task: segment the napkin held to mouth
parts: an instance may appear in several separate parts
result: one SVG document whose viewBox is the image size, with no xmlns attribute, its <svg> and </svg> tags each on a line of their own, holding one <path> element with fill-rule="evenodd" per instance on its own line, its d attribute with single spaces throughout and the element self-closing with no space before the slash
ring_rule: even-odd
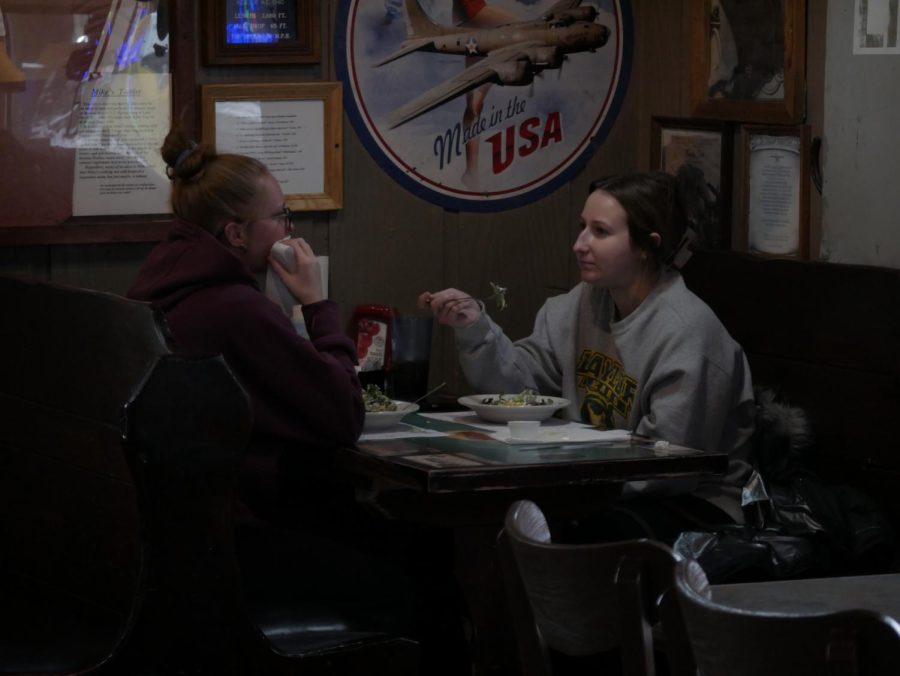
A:
<svg viewBox="0 0 900 676">
<path fill-rule="evenodd" d="M 286 287 L 279 276 L 270 266 L 267 270 L 265 284 L 265 295 L 281 307 L 284 312 L 292 321 L 300 334 L 308 337 L 299 302 Z M 271 253 L 285 268 L 292 272 L 295 270 L 294 252 L 291 247 L 282 240 L 273 244 Z M 328 256 L 317 256 L 320 272 L 323 297 L 328 298 Z"/>
</svg>

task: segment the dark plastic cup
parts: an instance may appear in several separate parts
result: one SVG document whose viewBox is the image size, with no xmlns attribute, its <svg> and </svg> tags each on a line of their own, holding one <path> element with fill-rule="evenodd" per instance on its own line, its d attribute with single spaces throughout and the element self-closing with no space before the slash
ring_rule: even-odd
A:
<svg viewBox="0 0 900 676">
<path fill-rule="evenodd" d="M 388 378 L 388 393 L 392 398 L 404 401 L 412 401 L 427 393 L 433 324 L 433 316 L 400 315 L 393 318 L 392 343 L 392 363 Z"/>
</svg>

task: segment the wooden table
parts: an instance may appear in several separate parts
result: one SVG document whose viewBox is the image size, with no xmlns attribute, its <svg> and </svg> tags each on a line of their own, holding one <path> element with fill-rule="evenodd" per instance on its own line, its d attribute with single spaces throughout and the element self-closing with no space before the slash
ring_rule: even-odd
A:
<svg viewBox="0 0 900 676">
<path fill-rule="evenodd" d="M 711 586 L 713 600 L 720 604 L 752 611 L 797 614 L 834 612 L 852 609 L 864 609 L 876 611 L 900 622 L 900 574 L 870 575 L 716 585 Z"/>
<path fill-rule="evenodd" d="M 492 439 L 485 431 L 468 424 L 474 416 L 461 413 L 455 421 L 439 420 L 416 414 L 406 416 L 403 421 L 418 428 L 443 432 L 449 436 L 421 437 L 373 441 L 361 440 L 357 447 L 341 449 L 337 456 L 338 465 L 347 471 L 376 478 L 384 486 L 393 485 L 432 495 L 556 487 L 599 485 L 639 480 L 698 476 L 702 474 L 723 474 L 727 467 L 727 454 L 687 448 L 636 436 L 626 441 L 609 441 L 593 443 L 509 444 Z"/>
<path fill-rule="evenodd" d="M 466 423 L 465 415 L 457 421 L 437 420 L 416 414 L 404 418 L 410 424 L 449 435 L 360 442 L 357 447 L 338 450 L 336 460 L 338 467 L 357 481 L 357 497 L 389 516 L 453 528 L 456 553 L 455 571 L 475 625 L 473 648 L 476 674 L 517 673 L 516 658 L 493 546 L 508 508 L 516 499 L 533 499 L 549 517 L 566 518 L 594 512 L 605 506 L 620 493 L 624 481 L 694 477 L 706 474 L 723 474 L 727 467 L 727 454 L 660 444 L 646 438 L 592 444 L 512 445 L 493 440 Z"/>
</svg>

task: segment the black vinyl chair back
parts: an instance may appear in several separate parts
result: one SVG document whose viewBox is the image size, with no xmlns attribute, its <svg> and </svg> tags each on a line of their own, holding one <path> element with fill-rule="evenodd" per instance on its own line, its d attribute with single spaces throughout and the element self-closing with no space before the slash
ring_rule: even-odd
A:
<svg viewBox="0 0 900 676">
<path fill-rule="evenodd" d="M 900 667 L 900 624 L 873 611 L 853 610 L 824 614 L 795 614 L 763 613 L 718 605 L 705 594 L 706 578 L 695 562 L 680 562 L 675 571 L 675 589 L 700 676 L 879 676 L 896 673 Z"/>
<path fill-rule="evenodd" d="M 279 674 L 397 676 L 418 672 L 418 644 L 402 637 L 347 626 L 345 610 L 323 602 L 314 615 L 307 605 L 280 608 L 262 624 L 246 605 L 232 533 L 232 510 L 236 498 L 239 466 L 251 432 L 252 416 L 248 397 L 222 357 L 179 356 L 169 343 L 165 321 L 148 305 L 109 294 L 0 275 L 0 304 L 9 320 L 0 324 L 0 405 L 5 415 L 0 430 L 0 658 L 0 674 L 205 674 L 250 676 Z"/>
<path fill-rule="evenodd" d="M 539 675 L 551 674 L 548 648 L 571 657 L 587 656 L 620 647 L 623 673 L 627 675 L 655 674 L 653 626 L 659 623 L 665 637 L 667 657 L 672 675 L 693 674 L 693 664 L 671 591 L 671 582 L 676 556 L 666 545 L 646 540 L 613 543 L 569 545 L 553 543 L 545 517 L 536 504 L 525 500 L 516 502 L 509 508 L 500 540 L 500 552 L 508 598 L 517 636 L 523 673 Z"/>
</svg>

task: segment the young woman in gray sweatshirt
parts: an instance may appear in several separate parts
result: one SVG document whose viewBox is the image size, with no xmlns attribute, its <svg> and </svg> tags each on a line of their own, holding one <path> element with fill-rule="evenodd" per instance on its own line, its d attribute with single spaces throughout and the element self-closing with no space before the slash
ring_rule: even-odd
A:
<svg viewBox="0 0 900 676">
<path fill-rule="evenodd" d="M 677 180 L 665 173 L 655 172 L 609 178 L 592 183 L 581 217 L 583 229 L 573 247 L 583 280 L 568 293 L 548 299 L 538 313 L 531 336 L 512 342 L 477 303 L 456 288 L 420 295 L 420 305 L 429 306 L 440 322 L 454 328 L 462 368 L 471 385 L 482 392 L 514 393 L 528 387 L 544 395 L 565 397 L 571 401 L 563 416 L 608 429 L 624 429 L 689 447 L 727 451 L 731 458 L 727 476 L 703 482 L 635 482 L 626 486 L 625 494 L 662 495 L 687 492 L 717 507 L 735 522 L 743 522 L 739 494 L 751 470 L 747 462 L 754 426 L 755 408 L 750 372 L 744 353 L 705 303 L 686 288 L 679 272 L 670 265 L 686 231 L 686 220 L 678 196 Z"/>
</svg>

